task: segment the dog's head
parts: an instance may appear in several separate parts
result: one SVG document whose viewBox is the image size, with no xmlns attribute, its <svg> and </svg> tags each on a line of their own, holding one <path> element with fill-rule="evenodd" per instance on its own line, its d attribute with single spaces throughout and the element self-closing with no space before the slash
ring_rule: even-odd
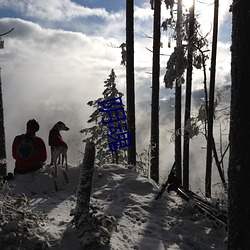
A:
<svg viewBox="0 0 250 250">
<path fill-rule="evenodd" d="M 59 131 L 64 130 L 64 131 L 68 131 L 70 129 L 61 121 L 57 122 L 54 126 L 54 128 L 58 129 Z"/>
</svg>

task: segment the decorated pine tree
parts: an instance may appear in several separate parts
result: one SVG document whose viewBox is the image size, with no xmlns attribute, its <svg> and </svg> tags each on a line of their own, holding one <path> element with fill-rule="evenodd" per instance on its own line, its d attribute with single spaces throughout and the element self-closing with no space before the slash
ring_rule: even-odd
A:
<svg viewBox="0 0 250 250">
<path fill-rule="evenodd" d="M 113 99 L 120 98 L 120 102 L 122 99 L 123 93 L 119 92 L 116 87 L 116 76 L 114 70 L 112 69 L 108 79 L 104 83 L 105 88 L 103 92 L 101 97 L 96 100 L 87 102 L 87 104 L 95 109 L 93 113 L 90 115 L 90 119 L 86 122 L 93 124 L 95 124 L 91 127 L 82 129 L 80 132 L 85 134 L 84 142 L 94 142 L 96 146 L 96 163 L 100 165 L 107 163 L 116 163 L 116 164 L 124 162 L 127 149 L 127 147 L 117 148 L 117 150 L 114 150 L 114 144 L 111 137 L 115 137 L 117 132 L 121 133 L 121 129 L 122 131 L 126 130 L 126 121 L 125 116 L 124 105 L 120 105 L 122 108 L 117 109 L 116 112 L 102 112 L 103 108 L 102 103 Z M 115 116 L 122 118 L 123 119 L 119 121 L 115 121 Z M 110 109 L 115 109 L 118 105 L 112 105 Z M 111 133 L 115 133 L 111 136 L 110 135 Z"/>
</svg>

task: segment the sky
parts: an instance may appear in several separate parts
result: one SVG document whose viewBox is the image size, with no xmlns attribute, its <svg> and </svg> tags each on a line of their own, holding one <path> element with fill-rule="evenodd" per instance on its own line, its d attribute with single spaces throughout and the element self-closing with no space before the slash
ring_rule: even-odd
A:
<svg viewBox="0 0 250 250">
<path fill-rule="evenodd" d="M 121 92 L 126 93 L 125 77 L 126 69 L 121 64 L 121 51 L 118 47 L 125 41 L 125 1 L 85 0 L 81 1 L 61 0 L 48 0 L 44 1 L 28 0 L 0 0 L 0 35 L 14 28 L 12 32 L 3 37 L 5 44 L 4 49 L 0 50 L 0 62 L 3 94 L 7 157 L 9 169 L 13 169 L 13 161 L 10 150 L 13 138 L 17 134 L 25 132 L 25 124 L 31 118 L 37 119 L 41 126 L 39 134 L 47 143 L 48 131 L 57 121 L 62 120 L 71 128 L 69 132 L 64 132 L 63 136 L 70 146 L 72 164 L 77 161 L 77 154 L 83 151 L 82 141 L 83 137 L 79 132 L 86 124 L 87 119 L 93 111 L 87 106 L 87 102 L 99 98 L 103 90 L 103 83 L 108 77 L 112 69 L 115 69 L 117 87 Z M 153 12 L 150 7 L 150 0 L 134 0 L 135 32 L 135 81 L 136 103 L 146 102 L 149 111 L 151 96 L 152 40 Z M 224 0 L 220 5 L 218 54 L 217 63 L 217 87 L 230 83 L 230 61 L 231 13 L 229 13 L 230 0 Z M 213 0 L 205 2 L 197 1 L 196 10 L 204 34 L 207 34 L 211 45 L 211 34 L 213 22 Z M 168 57 L 175 46 L 174 40 L 171 48 L 167 47 L 168 38 L 166 33 L 162 32 L 161 64 L 160 89 L 160 99 L 164 100 L 174 94 L 174 90 L 166 89 L 163 82 Z M 193 90 L 203 89 L 203 84 L 202 72 L 195 72 Z M 136 122 L 139 129 L 146 121 L 142 111 L 136 106 Z M 163 3 L 162 8 L 162 20 L 169 15 Z M 149 143 L 149 130 L 144 145 L 138 147 L 143 147 Z M 161 138 L 169 144 L 169 136 Z M 173 158 L 173 153 L 171 152 L 170 162 Z M 126 95 L 122 100 L 125 104 Z"/>
</svg>

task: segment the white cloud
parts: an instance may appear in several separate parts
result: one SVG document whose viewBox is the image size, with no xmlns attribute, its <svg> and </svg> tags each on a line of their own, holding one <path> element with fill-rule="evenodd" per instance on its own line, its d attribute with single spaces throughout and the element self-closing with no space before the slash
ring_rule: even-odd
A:
<svg viewBox="0 0 250 250">
<path fill-rule="evenodd" d="M 142 20 L 140 21 L 151 20 L 152 18 L 153 11 L 150 7 L 150 4 L 148 3 L 149 4 L 145 4 L 141 7 L 137 6 L 134 7 L 134 15 L 135 19 Z"/>
<path fill-rule="evenodd" d="M 25 16 L 30 17 L 37 19 L 42 19 L 48 21 L 69 21 L 74 18 L 96 16 L 105 18 L 110 15 L 104 9 L 100 8 L 92 9 L 79 5 L 69 0 L 58 0 L 40 1 L 32 0 L 22 1 L 10 0 L 8 1 L 4 1 L 0 3 L 0 7 L 4 8 L 3 7 L 11 9 L 17 12 L 21 13 Z"/>
<path fill-rule="evenodd" d="M 13 18 L 4 18 L 0 19 L 1 32 L 14 27 L 14 31 L 4 37 L 6 47 L 0 51 L 3 87 L 3 94 L 7 140 L 8 158 L 11 158 L 10 149 L 13 137 L 19 132 L 24 132 L 26 121 L 32 117 L 37 118 L 41 125 L 40 135 L 46 140 L 48 129 L 58 120 L 63 120 L 72 128 L 66 137 L 75 141 L 71 146 L 77 146 L 77 141 L 81 145 L 82 137 L 78 132 L 85 124 L 93 110 L 86 105 L 87 101 L 100 97 L 103 90 L 103 83 L 107 78 L 112 68 L 114 68 L 117 76 L 117 85 L 120 91 L 125 93 L 125 67 L 120 65 L 121 58 L 120 49 L 112 48 L 111 43 L 118 46 L 125 41 L 125 11 L 108 13 L 103 9 L 90 9 L 79 6 L 69 1 L 50 1 L 50 4 L 46 4 L 42 1 L 23 1 L 5 0 L 0 2 L 0 8 L 7 7 L 21 13 L 22 17 L 33 17 L 32 22 Z M 136 100 L 151 100 L 151 89 L 152 53 L 145 48 L 152 49 L 152 39 L 144 37 L 152 35 L 152 27 L 153 13 L 148 3 L 135 8 L 135 72 Z M 221 51 L 219 62 L 220 67 L 219 72 L 223 79 L 227 79 L 228 69 L 222 64 L 231 60 L 228 54 L 228 47 L 222 42 L 218 47 Z M 194 89 L 203 88 L 202 73 L 195 73 L 194 79 L 196 80 Z M 166 44 L 167 40 L 163 32 L 162 39 L 164 46 L 161 52 L 165 54 L 169 54 Z M 161 63 L 162 67 L 161 72 L 163 76 L 168 58 L 161 56 Z M 167 91 L 162 87 L 162 95 L 166 95 Z M 83 17 L 91 17 L 85 21 L 79 20 Z M 92 17 L 99 17 L 98 21 L 92 21 Z"/>
<path fill-rule="evenodd" d="M 124 72 L 125 68 L 120 65 L 120 51 L 109 46 L 107 40 L 101 37 L 91 37 L 80 33 L 49 29 L 45 29 L 36 24 L 18 19 L 12 19 L 6 18 L 1 20 L 1 24 L 3 28 L 14 27 L 14 31 L 5 37 L 5 48 L 0 51 L 1 55 L 1 61 L 3 88 L 3 97 L 5 108 L 6 134 L 14 136 L 20 128 L 24 128 L 28 119 L 35 117 L 41 122 L 42 134 L 45 139 L 47 138 L 46 129 L 58 120 L 63 120 L 69 123 L 69 127 L 78 127 L 74 133 L 78 140 L 81 144 L 82 137 L 78 132 L 84 125 L 89 116 L 93 111 L 88 109 L 87 102 L 98 98 L 102 95 L 104 82 L 107 78 L 112 68 L 114 68 L 117 74 L 117 85 L 120 90 L 124 91 L 124 81 L 119 72 Z M 73 118 L 69 119 L 68 115 L 58 111 L 59 107 L 74 113 Z M 10 156 L 10 148 L 12 137 L 8 135 L 8 155 Z"/>
</svg>

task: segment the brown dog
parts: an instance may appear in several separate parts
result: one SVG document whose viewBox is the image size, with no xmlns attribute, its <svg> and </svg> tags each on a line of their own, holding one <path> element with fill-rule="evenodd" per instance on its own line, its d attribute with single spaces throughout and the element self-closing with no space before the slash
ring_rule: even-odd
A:
<svg viewBox="0 0 250 250">
<path fill-rule="evenodd" d="M 51 149 L 51 161 L 50 165 L 54 165 L 55 167 L 55 175 L 57 175 L 57 170 L 58 158 L 59 160 L 61 155 L 62 157 L 62 163 L 63 165 L 65 159 L 66 170 L 68 170 L 67 159 L 67 151 L 68 147 L 66 143 L 62 137 L 60 133 L 60 131 L 67 131 L 70 129 L 62 122 L 60 121 L 56 123 L 50 131 L 49 134 L 49 145 Z"/>
</svg>

